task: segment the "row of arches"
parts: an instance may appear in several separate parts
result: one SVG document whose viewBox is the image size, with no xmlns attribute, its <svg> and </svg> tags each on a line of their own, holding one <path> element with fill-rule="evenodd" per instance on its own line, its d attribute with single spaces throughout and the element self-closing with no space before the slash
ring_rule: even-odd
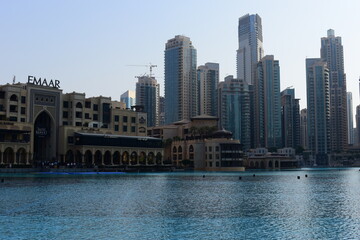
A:
<svg viewBox="0 0 360 240">
<path fill-rule="evenodd" d="M 155 152 L 150 152 L 147 154 L 143 151 L 139 153 L 135 151 L 130 152 L 126 151 L 121 152 L 116 150 L 113 154 L 108 150 L 103 153 L 102 151 L 98 150 L 93 154 L 91 150 L 87 150 L 83 155 L 79 150 L 71 151 L 73 150 L 68 150 L 65 156 L 65 164 L 71 164 L 84 165 L 88 167 L 95 166 L 109 166 L 132 165 L 163 165 L 163 157 L 161 152 L 153 153 Z"/>
<path fill-rule="evenodd" d="M 25 148 L 20 148 L 16 151 L 11 147 L 7 147 L 2 153 L 0 150 L 0 164 L 6 165 L 9 164 L 20 164 L 24 165 L 28 164 L 29 158 L 29 153 L 26 152 Z"/>
<path fill-rule="evenodd" d="M 278 169 L 280 168 L 280 164 L 278 160 L 267 160 L 269 161 L 261 160 L 250 160 L 249 163 L 249 168 L 262 169 Z"/>
</svg>

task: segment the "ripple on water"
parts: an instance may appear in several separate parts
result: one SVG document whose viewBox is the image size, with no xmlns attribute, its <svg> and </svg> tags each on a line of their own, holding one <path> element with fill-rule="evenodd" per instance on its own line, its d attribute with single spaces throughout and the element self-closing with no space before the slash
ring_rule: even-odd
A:
<svg viewBox="0 0 360 240">
<path fill-rule="evenodd" d="M 206 178 L 201 177 L 205 173 L 175 173 L 110 175 L 104 176 L 18 177 L 11 178 L 7 175 L 6 183 L 0 187 L 0 235 L 8 239 L 294 239 L 357 239 L 360 234 L 360 204 L 358 200 L 360 177 L 360 173 L 351 169 L 343 171 L 300 171 L 278 172 L 256 172 L 255 179 L 251 173 L 206 173 Z M 300 175 L 309 174 L 308 178 L 296 179 Z M 242 180 L 237 177 L 241 174 Z"/>
</svg>

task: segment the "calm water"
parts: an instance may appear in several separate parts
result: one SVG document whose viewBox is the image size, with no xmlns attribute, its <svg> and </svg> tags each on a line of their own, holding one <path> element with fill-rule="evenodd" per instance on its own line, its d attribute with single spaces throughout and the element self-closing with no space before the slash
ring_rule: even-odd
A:
<svg viewBox="0 0 360 240">
<path fill-rule="evenodd" d="M 236 173 L 167 173 L 145 174 L 86 174 L 80 175 L 30 174 L 14 175 L 6 174 L 0 175 L 5 181 L 0 184 L 0 239 L 219 239 L 360 239 L 360 173 L 357 168 L 343 170 L 314 170 Z"/>
</svg>

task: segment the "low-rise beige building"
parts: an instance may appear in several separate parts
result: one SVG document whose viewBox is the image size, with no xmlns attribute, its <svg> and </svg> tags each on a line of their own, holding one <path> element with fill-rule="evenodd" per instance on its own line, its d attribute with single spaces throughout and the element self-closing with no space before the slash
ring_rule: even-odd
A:
<svg viewBox="0 0 360 240">
<path fill-rule="evenodd" d="M 147 132 L 147 114 L 141 111 L 126 109 L 124 102 L 112 101 L 110 97 L 93 97 L 87 98 L 84 93 L 75 92 L 63 94 L 58 81 L 42 79 L 29 76 L 27 83 L 8 84 L 0 86 L 0 166 L 7 167 L 17 165 L 22 166 L 57 165 L 68 164 L 82 166 L 106 166 L 135 165 L 150 165 L 163 164 L 163 153 L 162 140 L 145 136 Z M 84 139 L 91 139 L 91 141 L 84 141 Z"/>
</svg>

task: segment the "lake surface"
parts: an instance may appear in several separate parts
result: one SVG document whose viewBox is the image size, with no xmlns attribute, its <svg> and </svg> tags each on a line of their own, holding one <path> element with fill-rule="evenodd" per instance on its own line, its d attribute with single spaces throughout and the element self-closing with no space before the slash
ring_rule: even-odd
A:
<svg viewBox="0 0 360 240">
<path fill-rule="evenodd" d="M 307 169 L 292 171 L 260 171 L 237 173 L 216 173 L 194 172 L 188 173 L 106 174 L 0 174 L 4 182 L 0 184 L 0 239 L 186 239 L 360 239 L 360 173 L 358 168 L 347 169 L 317 170 Z"/>
</svg>

